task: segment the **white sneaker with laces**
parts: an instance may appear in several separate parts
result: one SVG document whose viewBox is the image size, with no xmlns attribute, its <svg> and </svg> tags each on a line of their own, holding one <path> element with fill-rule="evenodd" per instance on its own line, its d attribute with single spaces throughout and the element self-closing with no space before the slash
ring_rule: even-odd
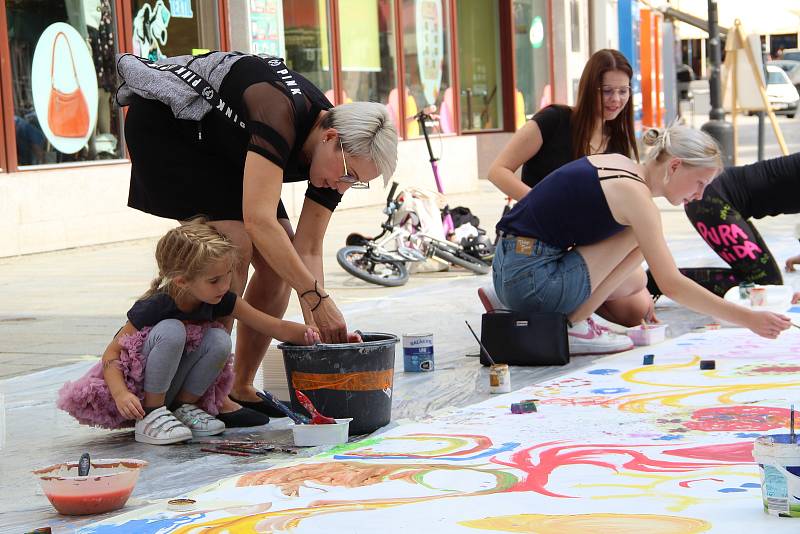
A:
<svg viewBox="0 0 800 534">
<path fill-rule="evenodd" d="M 493 284 L 488 284 L 478 288 L 478 296 L 486 311 L 489 312 L 500 309 L 508 309 L 501 301 L 494 288 Z"/>
<path fill-rule="evenodd" d="M 569 351 L 571 356 L 584 355 L 611 354 L 624 351 L 631 349 L 634 345 L 631 339 L 626 335 L 617 334 L 605 328 L 600 327 L 590 318 L 586 320 L 578 322 L 568 328 Z"/>
<path fill-rule="evenodd" d="M 187 403 L 182 405 L 173 412 L 175 417 L 187 427 L 188 427 L 194 437 L 212 436 L 222 433 L 226 427 L 224 423 L 218 419 L 199 408 L 196 405 Z"/>
<path fill-rule="evenodd" d="M 191 430 L 175 417 L 166 407 L 162 406 L 148 414 L 142 419 L 137 421 L 135 425 L 135 440 L 139 442 L 157 445 L 163 445 L 186 441 L 193 437 Z"/>
</svg>

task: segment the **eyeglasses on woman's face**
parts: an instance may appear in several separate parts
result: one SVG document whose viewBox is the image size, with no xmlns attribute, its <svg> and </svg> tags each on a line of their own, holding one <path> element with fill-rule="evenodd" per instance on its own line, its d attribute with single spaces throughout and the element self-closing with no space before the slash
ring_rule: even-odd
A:
<svg viewBox="0 0 800 534">
<path fill-rule="evenodd" d="M 339 182 L 347 184 L 353 189 L 369 189 L 369 182 L 360 181 L 357 177 L 350 175 L 348 170 L 344 151 L 341 139 L 339 140 L 344 169 L 344 174 L 339 178 Z"/>
<path fill-rule="evenodd" d="M 630 86 L 622 86 L 618 87 L 606 86 L 604 85 L 599 88 L 604 100 L 611 100 L 616 95 L 622 100 L 627 100 L 630 96 L 631 90 Z"/>
</svg>

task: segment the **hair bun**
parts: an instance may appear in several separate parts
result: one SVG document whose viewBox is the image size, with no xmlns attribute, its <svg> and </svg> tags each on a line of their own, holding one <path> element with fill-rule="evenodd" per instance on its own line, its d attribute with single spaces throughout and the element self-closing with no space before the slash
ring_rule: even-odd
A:
<svg viewBox="0 0 800 534">
<path fill-rule="evenodd" d="M 642 142 L 647 146 L 656 146 L 663 135 L 663 130 L 656 128 L 651 128 L 644 132 L 642 138 Z"/>
</svg>

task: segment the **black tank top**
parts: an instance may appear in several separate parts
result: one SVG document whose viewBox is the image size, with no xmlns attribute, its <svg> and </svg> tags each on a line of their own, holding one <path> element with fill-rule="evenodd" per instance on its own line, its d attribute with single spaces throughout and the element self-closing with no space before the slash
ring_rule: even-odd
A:
<svg viewBox="0 0 800 534">
<path fill-rule="evenodd" d="M 548 244 L 565 250 L 574 246 L 593 244 L 607 239 L 626 228 L 614 219 L 599 181 L 615 178 L 628 178 L 644 183 L 639 176 L 627 170 L 595 166 L 585 157 L 569 163 L 552 172 L 515 205 L 513 209 L 498 222 L 497 229 L 509 234 L 537 238 Z M 621 174 L 599 178 L 599 170 L 617 171 Z"/>
</svg>

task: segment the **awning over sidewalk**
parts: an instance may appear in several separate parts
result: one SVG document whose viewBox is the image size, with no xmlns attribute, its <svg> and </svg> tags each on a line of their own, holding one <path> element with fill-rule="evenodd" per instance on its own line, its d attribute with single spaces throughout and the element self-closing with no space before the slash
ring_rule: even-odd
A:
<svg viewBox="0 0 800 534">
<path fill-rule="evenodd" d="M 800 0 L 770 0 L 766 4 L 747 0 L 718 0 L 719 26 L 730 28 L 734 26 L 734 22 L 737 18 L 741 20 L 745 34 L 796 34 L 800 29 Z M 672 0 L 669 4 L 662 7 L 670 7 L 696 17 L 706 21 L 708 4 L 707 0 Z M 707 38 L 708 34 L 699 28 L 679 21 L 676 25 L 678 36 L 682 39 L 700 39 Z"/>
</svg>

